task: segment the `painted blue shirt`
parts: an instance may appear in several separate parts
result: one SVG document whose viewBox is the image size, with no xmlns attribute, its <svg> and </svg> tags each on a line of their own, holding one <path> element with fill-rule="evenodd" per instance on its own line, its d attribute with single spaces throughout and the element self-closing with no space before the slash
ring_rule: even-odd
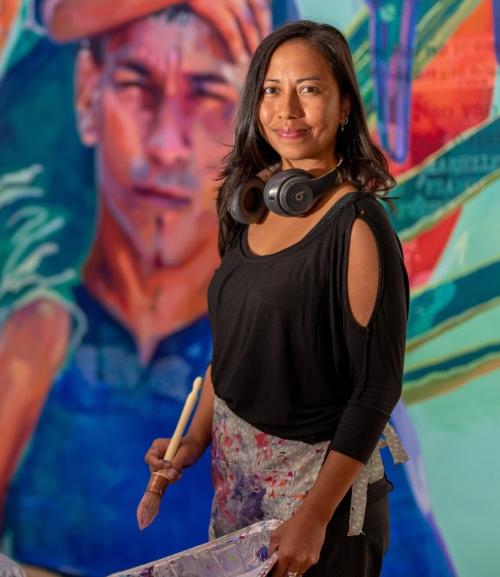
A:
<svg viewBox="0 0 500 577">
<path fill-rule="evenodd" d="M 160 513 L 153 525 L 142 533 L 137 526 L 136 509 L 147 484 L 149 473 L 142 458 L 155 437 L 171 435 L 194 377 L 204 374 L 211 357 L 210 333 L 207 318 L 201 318 L 188 327 L 162 340 L 147 366 L 140 366 L 133 338 L 82 286 L 75 290 L 76 302 L 86 318 L 88 328 L 64 369 L 54 383 L 29 448 L 13 482 L 7 501 L 5 534 L 12 547 L 12 555 L 20 561 L 71 574 L 98 576 L 149 561 L 206 541 L 211 494 L 208 453 L 195 467 L 185 471 L 181 482 L 169 488 L 164 497 Z"/>
</svg>

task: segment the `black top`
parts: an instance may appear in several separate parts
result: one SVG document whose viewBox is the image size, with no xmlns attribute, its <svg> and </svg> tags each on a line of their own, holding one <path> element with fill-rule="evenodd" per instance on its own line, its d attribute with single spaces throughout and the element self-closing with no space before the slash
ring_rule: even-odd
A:
<svg viewBox="0 0 500 577">
<path fill-rule="evenodd" d="M 399 241 L 380 202 L 367 193 L 354 193 L 336 203 L 302 240 L 274 254 L 262 256 L 252 254 L 248 249 L 246 227 L 233 248 L 226 253 L 214 275 L 208 291 L 209 313 L 213 336 L 212 378 L 215 392 L 237 415 L 264 432 L 285 438 L 313 442 L 332 439 L 331 448 L 366 463 L 374 449 L 393 408 L 401 394 L 408 300 L 408 282 Z M 378 292 L 374 309 L 367 328 L 359 325 L 350 313 L 347 291 L 347 262 L 352 225 L 357 217 L 363 218 L 373 231 L 379 254 L 380 271 Z"/>
</svg>

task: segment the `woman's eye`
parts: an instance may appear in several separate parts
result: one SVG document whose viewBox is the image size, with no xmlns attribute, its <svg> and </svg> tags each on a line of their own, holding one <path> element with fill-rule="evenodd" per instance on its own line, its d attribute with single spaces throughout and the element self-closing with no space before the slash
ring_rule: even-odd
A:
<svg viewBox="0 0 500 577">
<path fill-rule="evenodd" d="M 300 86 L 299 92 L 303 94 L 317 93 L 318 91 L 317 87 L 313 86 L 302 86 L 301 88 Z"/>
<path fill-rule="evenodd" d="M 268 86 L 263 88 L 263 93 L 268 95 L 277 93 L 277 88 L 273 86 Z"/>
</svg>

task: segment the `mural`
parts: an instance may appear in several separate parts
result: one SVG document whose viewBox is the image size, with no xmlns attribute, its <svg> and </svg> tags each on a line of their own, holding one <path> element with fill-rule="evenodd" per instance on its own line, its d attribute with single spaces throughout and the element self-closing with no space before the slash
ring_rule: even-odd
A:
<svg viewBox="0 0 500 577">
<path fill-rule="evenodd" d="M 290 1 L 256 2 L 224 0 L 215 16 L 209 2 L 142 1 L 118 12 L 110 0 L 7 0 L 0 4 L 0 371 L 0 501 L 3 510 L 2 550 L 24 563 L 67 574 L 98 576 L 160 557 L 206 540 L 210 491 L 207 459 L 186 472 L 182 482 L 169 489 L 159 519 L 143 534 L 136 527 L 135 512 L 149 475 L 141 460 L 153 437 L 170 434 L 193 377 L 204 372 L 211 353 L 204 290 L 217 263 L 214 200 L 219 160 L 227 151 L 239 88 L 250 52 L 271 27 L 302 16 L 327 21 L 342 28 L 349 39 L 371 128 L 386 153 L 399 183 L 397 210 L 391 217 L 403 241 L 412 290 L 404 396 L 392 418 L 413 458 L 407 466 L 387 469 L 397 488 L 391 493 L 393 537 L 383 576 L 492 576 L 500 559 L 494 540 L 500 507 L 493 490 L 500 482 L 500 468 L 491 463 L 500 414 L 495 377 L 500 366 L 499 309 L 500 281 L 496 199 L 499 193 L 499 57 L 500 3 L 496 0 L 371 0 L 354 2 Z M 465 519 L 470 519 L 479 538 L 472 541 Z"/>
<path fill-rule="evenodd" d="M 46 1 L 37 5 L 27 2 L 17 6 L 18 42 L 3 44 L 2 108 L 10 111 L 0 129 L 6 152 L 2 157 L 2 190 L 3 260 L 1 303 L 5 312 L 0 368 L 10 379 L 1 403 L 2 494 L 6 494 L 3 534 L 4 549 L 24 563 L 69 573 L 99 575 L 157 558 L 206 540 L 211 492 L 207 455 L 169 494 L 163 517 L 147 532 L 139 533 L 134 513 L 149 476 L 141 459 L 155 436 L 171 434 L 194 376 L 203 374 L 210 360 L 211 346 L 206 309 L 206 289 L 217 260 L 217 224 L 213 203 L 220 161 L 228 147 L 238 91 L 251 51 L 271 27 L 298 16 L 294 2 L 264 7 L 254 20 L 251 3 L 233 3 L 232 18 L 207 19 L 211 2 L 196 2 L 196 6 L 151 2 L 132 3 L 131 13 L 117 15 L 112 2 Z M 60 48 L 43 31 L 22 28 L 31 14 L 41 23 L 41 11 L 53 36 L 78 42 Z M 31 138 L 25 129 L 36 125 L 41 138 Z M 242 30 L 236 42 L 224 42 L 234 30 Z"/>
<path fill-rule="evenodd" d="M 428 521 L 426 528 L 413 521 L 414 539 L 430 531 L 445 554 L 446 570 L 418 561 L 422 574 L 443 575 L 454 569 L 460 575 L 495 575 L 499 559 L 493 548 L 494 520 L 499 510 L 492 492 L 476 501 L 472 487 L 489 485 L 490 475 L 498 480 L 499 472 L 486 455 L 495 448 L 489 440 L 493 422 L 498 422 L 498 391 L 491 390 L 500 366 L 498 353 L 500 340 L 496 324 L 500 288 L 498 239 L 493 222 L 498 213 L 494 199 L 498 197 L 499 157 L 497 151 L 499 110 L 498 101 L 498 2 L 380 2 L 371 4 L 368 22 L 359 19 L 352 32 L 364 35 L 362 28 L 367 26 L 370 36 L 370 59 L 376 63 L 365 69 L 366 102 L 373 115 L 373 125 L 390 157 L 392 170 L 398 179 L 398 211 L 393 220 L 402 238 L 412 286 L 412 297 L 403 395 L 419 441 L 401 405 L 393 418 L 413 454 L 413 462 L 405 470 L 414 496 Z M 481 536 L 471 544 L 469 525 L 463 523 L 467 517 L 479 520 Z M 394 545 L 404 546 L 411 533 L 398 522 Z M 428 466 L 431 500 L 423 482 L 425 462 Z M 402 492 L 394 494 L 394 507 L 408 502 Z M 411 90 L 404 90 L 400 78 L 411 80 Z M 400 26 L 400 42 L 395 41 L 394 26 Z M 376 73 L 373 89 L 369 88 L 372 73 Z M 411 69 L 408 63 L 408 54 L 412 55 Z M 398 470 L 391 475 L 398 482 Z M 444 548 L 443 533 L 449 546 Z"/>
</svg>

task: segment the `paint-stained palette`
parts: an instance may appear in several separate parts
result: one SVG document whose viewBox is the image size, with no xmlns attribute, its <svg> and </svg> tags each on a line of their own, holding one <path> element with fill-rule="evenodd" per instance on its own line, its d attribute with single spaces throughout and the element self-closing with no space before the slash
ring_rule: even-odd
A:
<svg viewBox="0 0 500 577">
<path fill-rule="evenodd" d="M 279 526 L 281 522 L 277 520 L 269 520 L 256 523 L 246 528 L 212 541 L 150 563 L 115 573 L 109 577 L 263 577 L 269 573 L 276 561 L 276 556 L 268 557 L 268 547 L 270 532 Z"/>
</svg>

